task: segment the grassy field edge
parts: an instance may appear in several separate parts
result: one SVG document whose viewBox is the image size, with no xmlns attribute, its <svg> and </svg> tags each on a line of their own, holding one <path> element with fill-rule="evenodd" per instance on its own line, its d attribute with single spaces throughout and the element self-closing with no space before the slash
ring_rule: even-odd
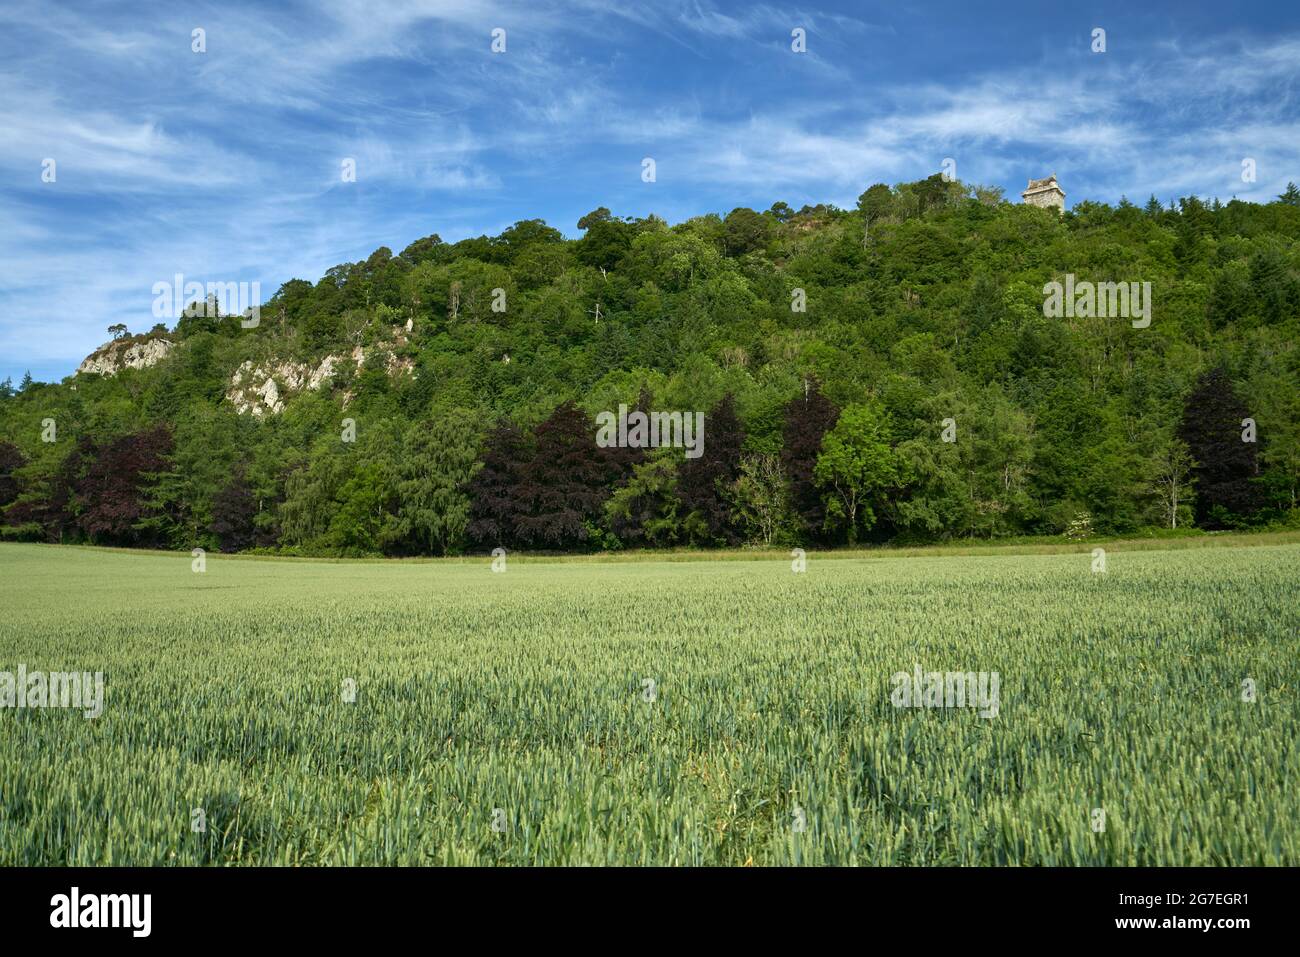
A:
<svg viewBox="0 0 1300 957">
<path fill-rule="evenodd" d="M 1256 547 L 1300 543 L 1300 528 L 1277 531 L 1243 532 L 1213 532 L 1196 534 L 1141 537 L 1096 537 L 1081 541 L 1065 541 L 1058 538 L 980 542 L 970 541 L 922 546 L 877 546 L 827 549 L 805 548 L 806 554 L 819 560 L 881 560 L 924 557 L 1046 555 L 1088 553 L 1098 547 L 1129 551 L 1165 551 L 1218 547 Z M 790 558 L 792 546 L 762 548 L 643 550 L 607 551 L 579 554 L 510 551 L 508 560 L 533 564 L 702 562 L 780 560 Z M 208 552 L 208 558 L 216 560 L 327 564 L 421 564 L 428 563 L 477 564 L 489 559 L 483 554 L 442 557 L 425 556 L 404 558 L 308 556 Z M 70 544 L 0 542 L 0 548 L 72 550 L 111 554 L 187 557 L 187 553 L 177 551 Z"/>
</svg>

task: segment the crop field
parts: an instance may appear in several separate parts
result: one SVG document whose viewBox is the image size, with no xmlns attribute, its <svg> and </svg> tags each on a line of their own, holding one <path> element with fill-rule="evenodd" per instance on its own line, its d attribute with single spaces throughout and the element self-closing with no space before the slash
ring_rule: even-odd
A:
<svg viewBox="0 0 1300 957">
<path fill-rule="evenodd" d="M 91 718 L 75 707 L 0 707 L 0 865 L 618 864 L 693 865 L 1294 865 L 1300 862 L 1300 544 L 1109 552 L 1101 575 L 1087 549 L 1068 554 L 818 558 L 797 574 L 788 556 L 729 561 L 573 562 L 511 559 L 501 574 L 487 560 L 349 563 L 208 558 L 205 572 L 192 571 L 191 556 L 0 544 L 0 672 L 103 672 L 102 714 Z M 997 707 L 896 707 L 897 673 L 997 673 Z"/>
</svg>

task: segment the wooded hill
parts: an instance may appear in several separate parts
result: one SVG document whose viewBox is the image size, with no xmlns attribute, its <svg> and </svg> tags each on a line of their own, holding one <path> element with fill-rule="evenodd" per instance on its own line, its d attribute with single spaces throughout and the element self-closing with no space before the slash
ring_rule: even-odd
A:
<svg viewBox="0 0 1300 957">
<path fill-rule="evenodd" d="M 331 269 L 318 282 L 288 281 L 263 305 L 256 329 L 234 317 L 194 316 L 146 334 L 173 343 L 151 365 L 0 388 L 0 504 L 5 538 L 234 550 L 256 547 L 311 554 L 437 554 L 498 547 L 555 550 L 751 543 L 806 544 L 1047 534 L 1129 533 L 1146 528 L 1296 523 L 1300 467 L 1300 193 L 1293 185 L 1274 203 L 1079 204 L 1062 216 L 938 178 L 864 191 L 857 208 L 741 209 L 679 223 L 616 217 L 603 207 L 582 218 L 572 241 L 537 219 L 450 245 L 435 235 Z M 706 412 L 705 453 L 597 447 L 594 415 L 620 407 Z M 1138 329 L 1124 317 L 1044 317 L 1044 285 L 1069 275 L 1082 282 L 1150 282 L 1151 325 Z"/>
</svg>

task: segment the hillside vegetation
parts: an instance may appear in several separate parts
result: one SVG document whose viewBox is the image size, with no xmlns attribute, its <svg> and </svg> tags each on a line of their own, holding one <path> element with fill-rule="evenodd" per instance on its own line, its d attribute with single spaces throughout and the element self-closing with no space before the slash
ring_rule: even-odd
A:
<svg viewBox="0 0 1300 957">
<path fill-rule="evenodd" d="M 131 341 L 172 343 L 133 351 L 118 345 L 62 383 L 0 388 L 0 504 L 5 538 L 314 554 L 453 554 L 499 546 L 550 551 L 761 544 L 912 543 L 1039 534 L 1130 534 L 1153 528 L 1295 526 L 1300 476 L 1300 192 L 1293 187 L 1273 203 L 1079 204 L 1062 216 L 938 178 L 865 190 L 857 208 L 741 209 L 670 225 L 657 218 L 621 219 L 602 207 L 582 218 L 576 240 L 537 220 L 519 222 L 499 235 L 445 243 L 436 235 L 329 270 L 318 282 L 288 281 L 263 306 L 253 329 L 234 316 L 192 314 Z M 706 413 L 703 451 L 599 447 L 594 416 L 620 408 Z M 1045 316 L 1045 284 L 1150 283 L 1150 325 L 1115 316 Z"/>
</svg>

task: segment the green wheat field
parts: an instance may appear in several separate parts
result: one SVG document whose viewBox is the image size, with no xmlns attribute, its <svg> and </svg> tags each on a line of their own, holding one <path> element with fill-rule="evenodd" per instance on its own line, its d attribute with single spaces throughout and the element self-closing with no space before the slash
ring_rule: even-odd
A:
<svg viewBox="0 0 1300 957">
<path fill-rule="evenodd" d="M 0 671 L 103 671 L 104 713 L 91 720 L 75 709 L 0 708 L 0 865 L 790 865 L 1294 865 L 1300 862 L 1300 544 L 1130 550 L 1114 545 L 1099 576 L 1087 546 L 1073 553 L 818 557 L 797 575 L 784 553 L 733 561 L 516 561 L 494 574 L 487 560 L 356 563 L 208 558 L 204 574 L 191 571 L 191 556 L 0 544 Z M 897 709 L 890 702 L 893 673 L 923 670 L 999 672 L 1000 713 L 989 719 L 970 709 Z"/>
</svg>

